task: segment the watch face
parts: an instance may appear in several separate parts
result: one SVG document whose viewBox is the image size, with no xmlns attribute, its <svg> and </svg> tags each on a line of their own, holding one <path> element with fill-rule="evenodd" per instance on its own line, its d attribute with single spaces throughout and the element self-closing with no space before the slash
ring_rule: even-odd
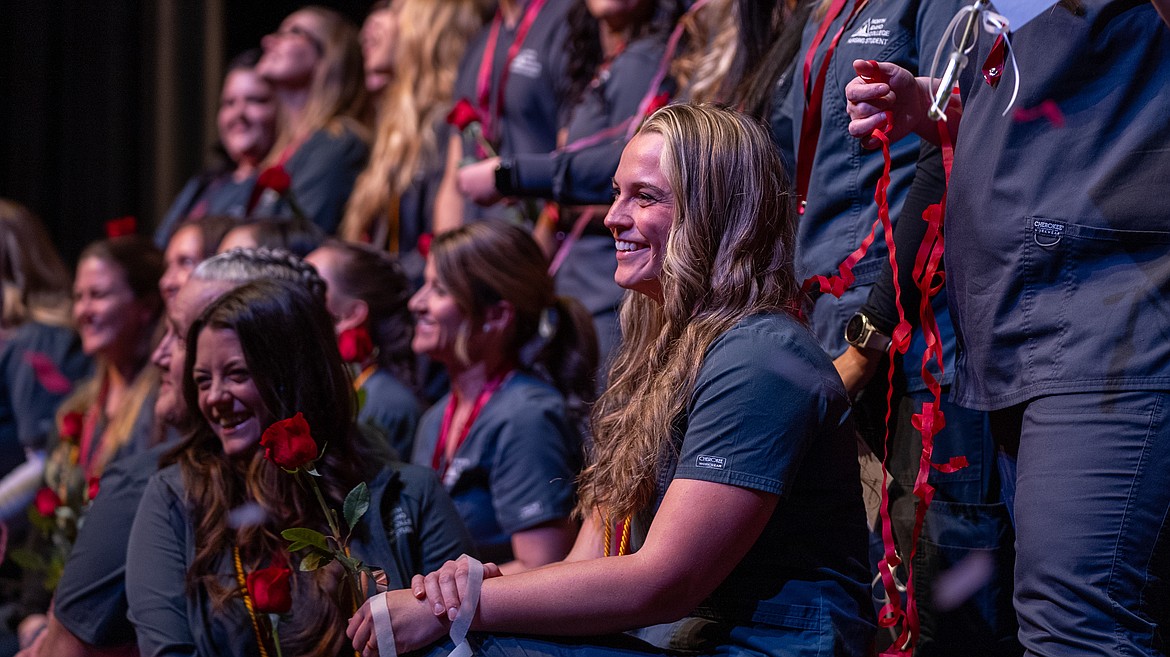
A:
<svg viewBox="0 0 1170 657">
<path fill-rule="evenodd" d="M 862 335 L 864 327 L 864 318 L 859 314 L 855 314 L 850 318 L 845 330 L 845 338 L 847 342 L 854 344 L 862 339 Z"/>
</svg>

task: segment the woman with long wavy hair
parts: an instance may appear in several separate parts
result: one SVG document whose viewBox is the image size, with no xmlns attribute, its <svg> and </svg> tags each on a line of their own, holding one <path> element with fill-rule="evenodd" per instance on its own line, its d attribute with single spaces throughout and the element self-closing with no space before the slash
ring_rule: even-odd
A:
<svg viewBox="0 0 1170 657">
<path fill-rule="evenodd" d="M 263 54 L 255 70 L 272 85 L 279 107 L 276 141 L 262 165 L 282 165 L 291 177 L 291 193 L 303 214 L 328 234 L 335 232 L 356 177 L 366 164 L 369 114 L 357 28 L 337 12 L 320 6 L 308 6 L 289 15 L 275 32 L 262 39 Z M 286 201 L 269 194 L 260 197 L 252 216 L 290 215 L 294 211 Z"/>
<path fill-rule="evenodd" d="M 479 567 L 464 558 L 385 597 L 400 652 L 434 641 L 468 604 L 474 630 L 545 636 L 470 635 L 478 655 L 509 654 L 532 647 L 541 654 L 591 655 L 619 649 L 632 656 L 685 648 L 704 654 L 785 655 L 866 655 L 873 636 L 872 607 L 867 590 L 866 531 L 848 399 L 832 365 L 796 313 L 800 294 L 792 263 L 796 216 L 776 150 L 763 127 L 736 112 L 707 106 L 677 105 L 656 111 L 627 147 L 615 176 L 616 199 L 606 220 L 618 247 L 617 282 L 631 291 L 621 312 L 626 339 L 610 371 L 610 386 L 593 409 L 594 449 L 581 481 L 578 510 L 586 523 L 566 560 L 528 573 L 505 575 L 486 564 L 477 602 L 468 593 L 468 575 Z M 354 648 L 376 655 L 369 603 L 350 622 Z M 567 642 L 548 635 L 579 637 Z"/>
<path fill-rule="evenodd" d="M 149 483 L 131 533 L 128 551 L 127 595 L 142 654 L 274 655 L 273 639 L 256 616 L 262 593 L 238 583 L 258 569 L 281 564 L 297 572 L 303 553 L 289 554 L 281 530 L 300 526 L 333 533 L 313 493 L 266 456 L 259 443 L 263 431 L 275 421 L 302 413 L 317 444 L 326 446 L 316 462 L 317 482 L 328 506 L 340 510 L 348 492 L 361 482 L 368 482 L 371 507 L 353 529 L 349 545 L 353 557 L 384 569 L 389 581 L 399 583 L 442 557 L 466 550 L 466 537 L 449 499 L 427 469 L 384 462 L 357 433 L 350 379 L 342 364 L 324 301 L 300 285 L 279 281 L 247 283 L 223 296 L 204 311 L 187 332 L 183 387 L 187 405 L 201 416 Z M 338 564 L 291 574 L 292 609 L 279 623 L 279 638 L 283 655 L 324 656 L 347 654 L 342 622 L 352 613 L 353 597 Z"/>
<path fill-rule="evenodd" d="M 394 78 L 381 99 L 377 132 L 369 164 L 357 180 L 339 232 L 343 239 L 368 243 L 396 254 L 413 280 L 421 279 L 423 257 L 417 251 L 418 236 L 430 231 L 434 200 L 443 172 L 445 150 L 450 130 L 445 119 L 451 108 L 456 74 L 468 42 L 484 24 L 484 0 L 402 0 L 396 9 L 398 26 Z"/>
</svg>

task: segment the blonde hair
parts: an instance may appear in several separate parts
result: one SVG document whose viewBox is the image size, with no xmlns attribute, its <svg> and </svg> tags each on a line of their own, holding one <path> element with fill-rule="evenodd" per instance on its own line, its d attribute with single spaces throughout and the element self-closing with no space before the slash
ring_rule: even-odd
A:
<svg viewBox="0 0 1170 657">
<path fill-rule="evenodd" d="M 327 8 L 313 5 L 297 10 L 311 14 L 319 19 L 325 34 L 322 44 L 322 53 L 315 67 L 310 85 L 310 91 L 303 115 L 295 126 L 290 124 L 283 112 L 278 114 L 278 133 L 274 145 L 264 163 L 267 167 L 278 161 L 287 147 L 319 130 L 326 129 L 339 135 L 346 126 L 365 138 L 369 134 L 366 125 L 369 120 L 368 99 L 364 84 L 364 74 L 357 28 L 339 13 Z"/>
<path fill-rule="evenodd" d="M 356 182 L 339 231 L 341 238 L 352 241 L 370 241 L 379 248 L 395 241 L 398 231 L 398 201 L 414 180 L 417 174 L 430 164 L 441 162 L 446 144 L 439 144 L 437 129 L 451 107 L 455 80 L 466 45 L 484 24 L 483 0 L 405 0 L 400 10 L 395 75 L 381 102 L 376 138 L 369 163 Z"/>
<path fill-rule="evenodd" d="M 672 191 L 675 211 L 660 273 L 664 304 L 637 293 L 627 293 L 620 314 L 623 342 L 609 371 L 610 386 L 594 406 L 592 417 L 595 442 L 591 462 L 581 476 L 579 512 L 588 517 L 595 508 L 610 516 L 627 517 L 644 509 L 654 500 L 658 475 L 664 460 L 678 456 L 671 429 L 686 407 L 705 352 L 712 342 L 742 319 L 753 314 L 787 312 L 795 315 L 800 291 L 793 270 L 795 213 L 780 158 L 765 128 L 748 116 L 715 106 L 683 104 L 665 107 L 651 116 L 638 135 L 657 134 L 663 138 L 661 166 Z"/>
<path fill-rule="evenodd" d="M 739 20 L 739 8 L 736 0 L 715 0 L 696 12 L 688 12 L 682 19 L 687 47 L 671 64 L 671 74 L 678 84 L 681 98 L 695 103 L 724 101 L 738 81 L 732 73 L 740 47 Z"/>
</svg>

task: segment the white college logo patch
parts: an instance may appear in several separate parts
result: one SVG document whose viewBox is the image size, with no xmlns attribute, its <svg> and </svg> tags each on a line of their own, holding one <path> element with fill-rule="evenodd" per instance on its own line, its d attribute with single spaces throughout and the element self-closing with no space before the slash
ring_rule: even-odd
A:
<svg viewBox="0 0 1170 657">
<path fill-rule="evenodd" d="M 722 457 L 706 455 L 698 455 L 696 462 L 696 467 L 716 469 L 723 469 L 726 464 L 726 459 Z"/>
<path fill-rule="evenodd" d="M 541 76 L 542 66 L 535 49 L 525 48 L 520 51 L 512 62 L 510 68 L 510 72 L 530 78 L 536 78 Z"/>
<path fill-rule="evenodd" d="M 855 45 L 878 45 L 885 46 L 891 33 L 886 27 L 887 18 L 870 18 L 863 22 L 861 26 L 849 37 L 847 43 Z"/>
</svg>

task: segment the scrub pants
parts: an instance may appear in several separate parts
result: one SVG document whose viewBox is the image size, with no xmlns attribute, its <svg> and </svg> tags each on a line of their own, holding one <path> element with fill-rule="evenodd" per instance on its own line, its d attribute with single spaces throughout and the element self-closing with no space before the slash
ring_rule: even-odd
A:
<svg viewBox="0 0 1170 657">
<path fill-rule="evenodd" d="M 1047 396 L 993 414 L 993 430 L 1008 456 L 1016 456 L 1014 502 L 1017 542 L 1015 606 L 1020 624 L 1020 638 L 1029 656 L 1125 655 L 1146 656 L 1165 655 L 1159 624 L 1170 610 L 1166 578 L 1170 573 L 1166 536 L 1167 513 L 1170 508 L 1170 392 L 1086 392 Z"/>
<path fill-rule="evenodd" d="M 934 439 L 932 462 L 945 463 L 955 456 L 966 456 L 969 466 L 950 474 L 931 469 L 929 480 L 935 490 L 913 561 L 915 588 L 921 630 L 916 657 L 1017 657 L 1023 652 L 1016 638 L 1018 628 L 1012 605 L 1013 534 L 1008 513 L 1002 497 L 994 443 L 987 413 L 963 408 L 946 401 L 946 391 L 941 405 L 947 422 Z M 908 554 L 917 501 L 912 492 L 920 464 L 921 434 L 911 423 L 929 393 L 907 393 L 899 403 L 896 416 L 890 470 L 891 521 L 904 559 Z M 944 603 L 946 591 L 936 594 L 936 586 L 945 586 L 951 569 L 983 572 L 983 584 L 960 600 Z M 880 556 L 881 540 L 878 528 L 874 538 Z M 883 593 L 880 583 L 875 585 L 875 594 Z M 899 577 L 904 579 L 905 571 L 899 568 Z"/>
</svg>

